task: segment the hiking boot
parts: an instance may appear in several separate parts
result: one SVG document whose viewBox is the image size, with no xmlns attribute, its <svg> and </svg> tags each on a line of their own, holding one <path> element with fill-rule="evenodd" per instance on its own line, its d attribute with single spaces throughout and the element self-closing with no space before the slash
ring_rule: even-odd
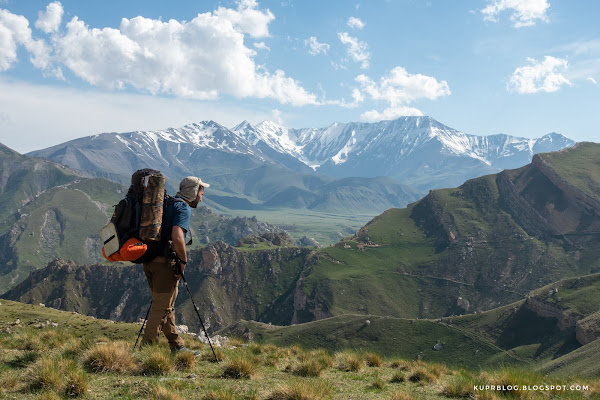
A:
<svg viewBox="0 0 600 400">
<path fill-rule="evenodd" d="M 195 356 L 199 356 L 201 353 L 201 351 L 197 351 L 189 349 L 182 345 L 183 346 L 175 347 L 171 348 L 171 354 L 174 355 L 179 354 L 177 353 L 187 352 L 191 353 Z"/>
</svg>

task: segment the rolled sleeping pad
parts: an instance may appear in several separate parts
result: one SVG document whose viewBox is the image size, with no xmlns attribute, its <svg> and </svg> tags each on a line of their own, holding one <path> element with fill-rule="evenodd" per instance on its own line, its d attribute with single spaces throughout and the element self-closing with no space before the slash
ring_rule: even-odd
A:
<svg viewBox="0 0 600 400">
<path fill-rule="evenodd" d="M 165 177 L 161 174 L 154 174 L 144 177 L 143 186 L 144 187 L 142 200 L 140 226 L 139 232 L 141 241 L 146 242 L 158 242 L 160 239 L 162 218 L 163 216 L 163 208 L 165 189 Z"/>
<path fill-rule="evenodd" d="M 113 262 L 120 261 L 133 261 L 141 257 L 145 253 L 147 249 L 147 245 L 143 243 L 137 238 L 131 238 L 124 243 L 119 250 L 119 251 L 109 256 L 106 255 L 104 247 L 102 249 L 102 253 L 105 258 L 109 261 Z"/>
</svg>

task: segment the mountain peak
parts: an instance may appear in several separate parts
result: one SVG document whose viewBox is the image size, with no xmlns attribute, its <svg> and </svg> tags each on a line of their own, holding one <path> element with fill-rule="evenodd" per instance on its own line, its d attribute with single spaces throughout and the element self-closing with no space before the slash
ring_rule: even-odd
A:
<svg viewBox="0 0 600 400">
<path fill-rule="evenodd" d="M 252 124 L 249 121 L 245 120 L 243 121 L 231 129 L 231 130 L 235 132 L 240 130 L 247 129 L 252 129 L 254 128 Z"/>
<path fill-rule="evenodd" d="M 273 133 L 280 133 L 287 129 L 283 127 L 275 122 L 268 120 L 267 120 L 260 122 L 256 127 L 259 129 Z"/>
</svg>

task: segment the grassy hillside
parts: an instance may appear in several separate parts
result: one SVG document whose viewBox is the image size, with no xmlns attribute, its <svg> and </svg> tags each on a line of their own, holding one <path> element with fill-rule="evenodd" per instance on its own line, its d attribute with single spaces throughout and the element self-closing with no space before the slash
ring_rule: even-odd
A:
<svg viewBox="0 0 600 400">
<path fill-rule="evenodd" d="M 599 378 L 549 377 L 514 368 L 488 368 L 470 372 L 441 364 L 379 355 L 371 352 L 355 351 L 328 352 L 321 349 L 306 349 L 300 346 L 279 347 L 234 339 L 215 349 L 222 362 L 214 363 L 209 347 L 186 335 L 186 345 L 201 352 L 198 358 L 169 355 L 165 341 L 137 352 L 131 352 L 139 328 L 138 324 L 114 323 L 50 309 L 2 300 L 0 307 L 0 396 L 5 398 L 40 399 L 80 398 L 85 399 L 170 399 L 235 400 L 262 399 L 266 400 L 373 399 L 421 399 L 468 398 L 502 399 L 515 397 L 537 399 L 557 398 L 590 399 L 600 395 Z M 518 387 L 540 385 L 579 385 L 575 390 L 511 391 L 486 390 L 485 385 L 509 385 Z M 475 390 L 480 384 L 485 388 Z"/>
<path fill-rule="evenodd" d="M 431 191 L 425 198 L 402 209 L 392 209 L 375 218 L 353 236 L 348 237 L 334 247 L 323 249 L 304 271 L 300 289 L 309 300 L 299 321 L 311 321 L 318 315 L 331 316 L 356 313 L 408 317 L 435 318 L 491 309 L 522 299 L 529 292 L 552 282 L 596 272 L 600 266 L 600 194 L 593 189 L 600 184 L 595 160 L 600 159 L 600 145 L 586 144 L 558 153 L 543 154 L 527 167 L 471 180 L 457 188 Z"/>
<path fill-rule="evenodd" d="M 15 220 L 13 214 L 21 207 L 44 191 L 55 186 L 71 182 L 79 177 L 67 168 L 51 161 L 23 156 L 0 143 L 0 205 L 0 234 L 6 232 Z"/>
</svg>

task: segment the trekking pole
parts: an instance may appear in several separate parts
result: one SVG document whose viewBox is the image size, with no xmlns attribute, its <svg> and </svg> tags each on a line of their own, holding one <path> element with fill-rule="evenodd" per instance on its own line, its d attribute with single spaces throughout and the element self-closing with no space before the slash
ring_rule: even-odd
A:
<svg viewBox="0 0 600 400">
<path fill-rule="evenodd" d="M 148 317 L 152 305 L 152 301 L 151 299 L 149 307 L 144 320 L 142 326 L 140 330 L 133 349 L 134 352 L 137 345 L 144 327 Z M 141 342 L 140 344 L 140 350 L 141 348 Z"/>
<path fill-rule="evenodd" d="M 198 316 L 203 330 L 207 338 L 215 359 L 215 362 L 219 362 L 219 360 L 212 345 L 211 341 L 203 322 L 199 312 L 199 310 L 195 303 L 192 295 L 184 275 L 182 271 L 179 271 L 183 280 L 184 284 L 191 299 L 195 310 Z"/>
</svg>

